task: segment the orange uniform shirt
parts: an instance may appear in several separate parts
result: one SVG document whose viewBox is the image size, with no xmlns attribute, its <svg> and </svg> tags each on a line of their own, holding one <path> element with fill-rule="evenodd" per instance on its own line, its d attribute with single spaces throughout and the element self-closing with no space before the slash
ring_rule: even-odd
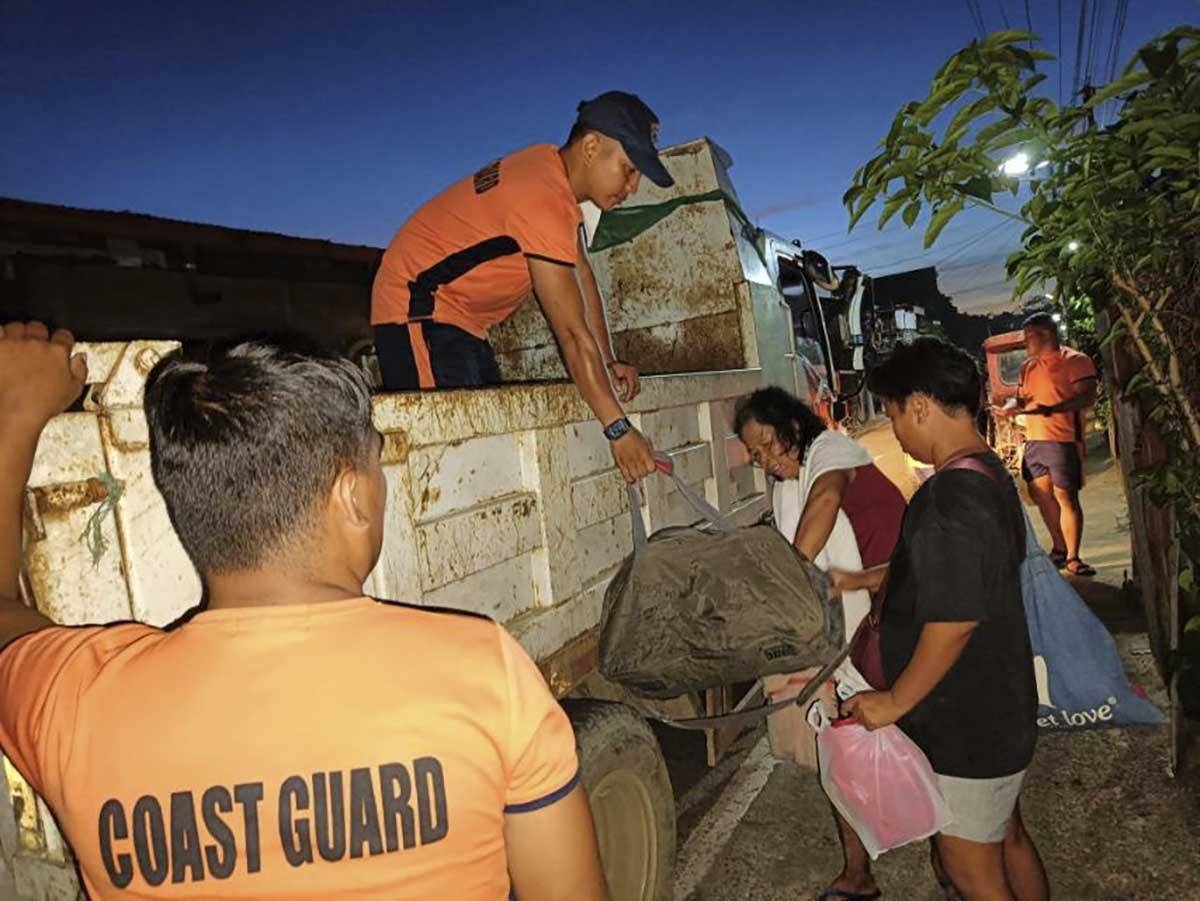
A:
<svg viewBox="0 0 1200 901">
<path fill-rule="evenodd" d="M 1054 405 L 1078 395 L 1082 387 L 1081 383 L 1098 376 L 1093 362 L 1087 355 L 1062 346 L 1058 350 L 1027 359 L 1021 369 L 1019 394 L 1037 405 Z M 1077 442 L 1081 437 L 1079 424 L 1081 412 L 1064 412 L 1045 416 L 1027 416 L 1025 420 L 1026 440 L 1065 442 Z"/>
<path fill-rule="evenodd" d="M 552 144 L 535 145 L 505 157 L 456 184 L 425 204 L 400 228 L 385 253 L 372 290 L 372 325 L 430 320 L 454 325 L 480 338 L 515 311 L 532 289 L 527 257 L 540 258 L 574 267 L 577 258 L 581 212 L 557 149 Z"/>
<path fill-rule="evenodd" d="M 90 898 L 438 899 L 504 901 L 510 892 L 502 827 L 504 816 L 555 802 L 575 785 L 578 767 L 571 726 L 532 662 L 504 629 L 482 618 L 384 603 L 365 598 L 323 604 L 204 612 L 170 633 L 139 624 L 42 630 L 17 640 L 0 654 L 0 742 L 6 754 L 50 805 L 76 853 Z"/>
</svg>

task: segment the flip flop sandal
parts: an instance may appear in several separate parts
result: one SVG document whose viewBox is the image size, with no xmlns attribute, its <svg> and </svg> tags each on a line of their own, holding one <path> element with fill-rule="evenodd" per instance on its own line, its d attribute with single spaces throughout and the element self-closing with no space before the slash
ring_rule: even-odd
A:
<svg viewBox="0 0 1200 901">
<path fill-rule="evenodd" d="M 1064 549 L 1053 548 L 1049 553 L 1049 557 L 1058 569 L 1064 568 L 1068 562 L 1067 551 Z"/>
<path fill-rule="evenodd" d="M 826 899 L 841 899 L 841 901 L 873 901 L 882 897 L 882 892 L 878 889 L 870 893 L 858 893 L 847 890 L 832 888 L 825 888 L 817 897 L 817 901 L 826 901 Z"/>
<path fill-rule="evenodd" d="M 1067 560 L 1065 566 L 1065 571 L 1070 575 L 1089 578 L 1096 576 L 1096 570 L 1077 557 L 1074 557 Z"/>
</svg>

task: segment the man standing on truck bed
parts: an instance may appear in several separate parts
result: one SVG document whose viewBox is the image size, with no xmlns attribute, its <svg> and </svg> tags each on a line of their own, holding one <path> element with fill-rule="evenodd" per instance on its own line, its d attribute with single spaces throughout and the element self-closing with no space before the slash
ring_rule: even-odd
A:
<svg viewBox="0 0 1200 901">
<path fill-rule="evenodd" d="M 1053 545 L 1050 555 L 1058 567 L 1075 576 L 1095 576 L 1095 570 L 1079 558 L 1084 518 L 1079 496 L 1083 483 L 1083 411 L 1095 404 L 1099 376 L 1089 356 L 1060 344 L 1058 326 L 1050 314 L 1040 313 L 1030 316 L 1023 325 L 1028 358 L 1021 369 L 1017 403 L 997 410 L 1003 415 L 1025 414 L 1026 438 L 1023 449 L 1022 474 L 1046 524 Z"/>
<path fill-rule="evenodd" d="M 373 287 L 371 316 L 385 389 L 391 391 L 469 387 L 500 384 L 500 375 L 487 331 L 513 314 L 531 290 L 536 294 L 561 351 L 570 376 L 605 429 L 619 468 L 630 483 L 655 471 L 651 446 L 624 416 L 620 403 L 632 400 L 639 391 L 637 368 L 615 357 L 599 290 L 586 255 L 579 204 L 588 199 L 604 211 L 615 207 L 636 191 L 642 173 L 663 188 L 674 184 L 656 150 L 658 118 L 636 95 L 612 91 L 579 105 L 578 118 L 564 146 L 536 145 L 500 158 L 426 203 L 400 228 L 384 256 Z"/>
<path fill-rule="evenodd" d="M 166 630 L 135 622 L 79 627 L 57 626 L 18 599 L 25 489 L 42 429 L 80 395 L 87 373 L 68 332 L 49 335 L 43 325 L 11 323 L 0 328 L 0 749 L 51 807 L 69 840 L 89 898 L 222 898 L 500 901 L 512 891 L 524 901 L 604 901 L 607 897 L 570 723 L 528 655 L 499 625 L 484 617 L 365 598 L 362 584 L 381 554 L 386 490 L 368 383 L 350 362 L 253 342 L 225 352 L 168 355 L 150 372 L 144 390 L 152 473 L 182 544 L 202 578 L 205 602 L 189 620 Z"/>
</svg>

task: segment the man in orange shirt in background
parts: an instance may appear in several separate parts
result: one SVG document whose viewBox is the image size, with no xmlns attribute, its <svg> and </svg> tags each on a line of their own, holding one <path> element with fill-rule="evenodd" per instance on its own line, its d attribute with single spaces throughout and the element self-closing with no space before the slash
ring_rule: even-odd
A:
<svg viewBox="0 0 1200 901">
<path fill-rule="evenodd" d="M 1026 415 L 1022 472 L 1054 542 L 1050 555 L 1058 566 L 1074 576 L 1095 576 L 1095 570 L 1080 559 L 1080 546 L 1084 520 L 1079 494 L 1083 484 L 1083 412 L 1096 403 L 1098 377 L 1094 362 L 1086 355 L 1060 344 L 1057 323 L 1045 312 L 1028 317 L 1023 327 L 1028 357 L 1021 370 L 1017 406 L 1001 408 L 1003 415 Z"/>
<path fill-rule="evenodd" d="M 626 419 L 620 404 L 632 400 L 640 390 L 636 367 L 615 357 L 603 305 L 582 237 L 580 202 L 591 201 L 604 211 L 615 207 L 636 191 L 642 173 L 663 188 L 674 184 L 657 153 L 658 118 L 636 95 L 613 91 L 579 105 L 577 121 L 563 147 L 536 145 L 500 158 L 426 203 L 400 228 L 384 256 L 373 287 L 371 317 L 385 390 L 393 391 L 472 387 L 499 384 L 501 379 L 487 331 L 514 313 L 532 289 L 560 347 L 567 371 L 601 424 L 622 474 L 630 483 L 655 471 L 651 445 Z"/>
<path fill-rule="evenodd" d="M 43 426 L 79 396 L 87 372 L 68 332 L 48 336 L 43 325 L 11 323 L 0 328 L 0 747 L 53 811 L 74 852 L 90 898 L 215 898 L 505 901 L 513 890 L 522 901 L 603 901 L 607 898 L 570 724 L 527 654 L 500 626 L 483 617 L 383 602 L 363 596 L 363 583 L 380 556 L 386 491 L 368 384 L 351 363 L 258 343 L 204 356 L 169 355 L 151 373 L 144 388 L 152 471 L 177 533 L 202 578 L 206 603 L 191 619 L 168 631 L 134 623 L 60 628 L 18 600 L 24 490 Z"/>
</svg>

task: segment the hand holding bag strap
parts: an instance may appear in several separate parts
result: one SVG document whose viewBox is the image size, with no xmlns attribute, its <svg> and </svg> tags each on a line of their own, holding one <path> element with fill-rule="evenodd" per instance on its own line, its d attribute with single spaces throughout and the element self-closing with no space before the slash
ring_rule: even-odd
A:
<svg viewBox="0 0 1200 901">
<path fill-rule="evenodd" d="M 695 491 L 675 473 L 671 459 L 666 454 L 655 454 L 656 464 L 660 472 L 670 477 L 679 493 L 698 514 L 713 527 L 727 534 L 732 534 L 738 530 L 734 522 Z M 635 485 L 627 485 L 627 493 L 631 516 L 631 527 L 634 549 L 639 550 L 645 547 L 648 542 L 644 521 L 642 520 L 640 499 Z"/>
</svg>

